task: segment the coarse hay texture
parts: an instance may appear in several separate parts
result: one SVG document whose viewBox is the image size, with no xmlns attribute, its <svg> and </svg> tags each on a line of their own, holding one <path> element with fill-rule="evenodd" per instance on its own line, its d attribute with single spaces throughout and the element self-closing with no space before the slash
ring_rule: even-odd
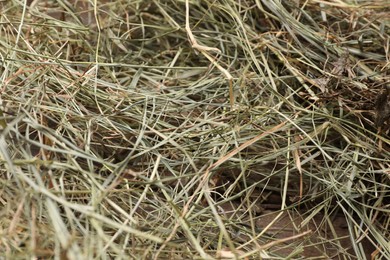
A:
<svg viewBox="0 0 390 260">
<path fill-rule="evenodd" d="M 25 1 L 0 1 L 0 73 L 1 77 L 0 142 L 0 259 L 7 259 L 275 259 L 390 259 L 390 138 L 390 4 L 388 0 L 366 1 L 231 0 L 199 1 L 180 0 L 106 1 L 59 0 Z"/>
</svg>

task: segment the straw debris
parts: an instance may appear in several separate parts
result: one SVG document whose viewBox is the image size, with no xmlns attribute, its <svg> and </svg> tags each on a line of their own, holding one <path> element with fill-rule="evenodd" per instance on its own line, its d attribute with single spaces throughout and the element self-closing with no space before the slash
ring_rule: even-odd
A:
<svg viewBox="0 0 390 260">
<path fill-rule="evenodd" d="M 390 259 L 389 241 L 390 205 L 390 105 L 389 101 L 390 77 L 390 5 L 387 0 L 369 1 L 286 1 L 266 0 L 244 1 L 173 1 L 169 0 L 127 1 L 10 1 L 0 1 L 0 73 L 1 77 L 0 142 L 0 258 L 123 259 L 299 259 Z"/>
</svg>

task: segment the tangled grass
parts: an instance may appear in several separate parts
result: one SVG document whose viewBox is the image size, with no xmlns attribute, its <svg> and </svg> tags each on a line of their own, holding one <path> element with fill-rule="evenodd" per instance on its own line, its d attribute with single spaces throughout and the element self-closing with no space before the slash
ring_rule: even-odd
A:
<svg viewBox="0 0 390 260">
<path fill-rule="evenodd" d="M 208 259 L 212 258 L 267 259 L 390 259 L 389 241 L 390 207 L 390 142 L 389 137 L 390 99 L 390 5 L 387 0 L 369 1 L 287 1 L 267 0 L 243 1 L 175 1 L 171 0 L 125 1 L 9 1 L 1 2 L 0 33 L 1 76 L 0 195 L 0 258 L 123 259 Z"/>
</svg>

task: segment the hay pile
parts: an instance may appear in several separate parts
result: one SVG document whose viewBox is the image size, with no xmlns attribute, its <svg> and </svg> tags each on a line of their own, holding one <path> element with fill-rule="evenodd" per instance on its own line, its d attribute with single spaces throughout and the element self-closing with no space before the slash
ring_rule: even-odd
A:
<svg viewBox="0 0 390 260">
<path fill-rule="evenodd" d="M 279 258 L 363 259 L 371 256 L 375 259 L 390 259 L 389 241 L 390 207 L 390 142 L 388 133 L 390 126 L 390 5 L 387 0 L 369 1 L 287 1 L 267 0 L 245 1 L 120 1 L 23 1 L 10 0 L 1 2 L 0 53 L 1 96 L 0 175 L 0 259 L 36 258 L 89 259 L 93 258 L 146 259 L 238 258 L 242 259 Z"/>
</svg>

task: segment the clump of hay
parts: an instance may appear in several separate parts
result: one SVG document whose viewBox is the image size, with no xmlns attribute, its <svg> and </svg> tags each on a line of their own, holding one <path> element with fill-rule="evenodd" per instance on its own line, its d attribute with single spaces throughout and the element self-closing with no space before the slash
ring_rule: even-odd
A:
<svg viewBox="0 0 390 260">
<path fill-rule="evenodd" d="M 2 3 L 0 41 L 2 92 L 0 152 L 1 160 L 1 256 L 6 258 L 57 257 L 80 259 L 105 257 L 158 259 L 219 258 L 323 257 L 328 258 L 389 258 L 389 116 L 389 4 L 385 1 L 308 1 L 304 2 L 264 0 L 260 1 L 137 1 L 102 1 L 94 5 L 81 1 L 28 1 L 23 3 L 11 0 Z"/>
</svg>

